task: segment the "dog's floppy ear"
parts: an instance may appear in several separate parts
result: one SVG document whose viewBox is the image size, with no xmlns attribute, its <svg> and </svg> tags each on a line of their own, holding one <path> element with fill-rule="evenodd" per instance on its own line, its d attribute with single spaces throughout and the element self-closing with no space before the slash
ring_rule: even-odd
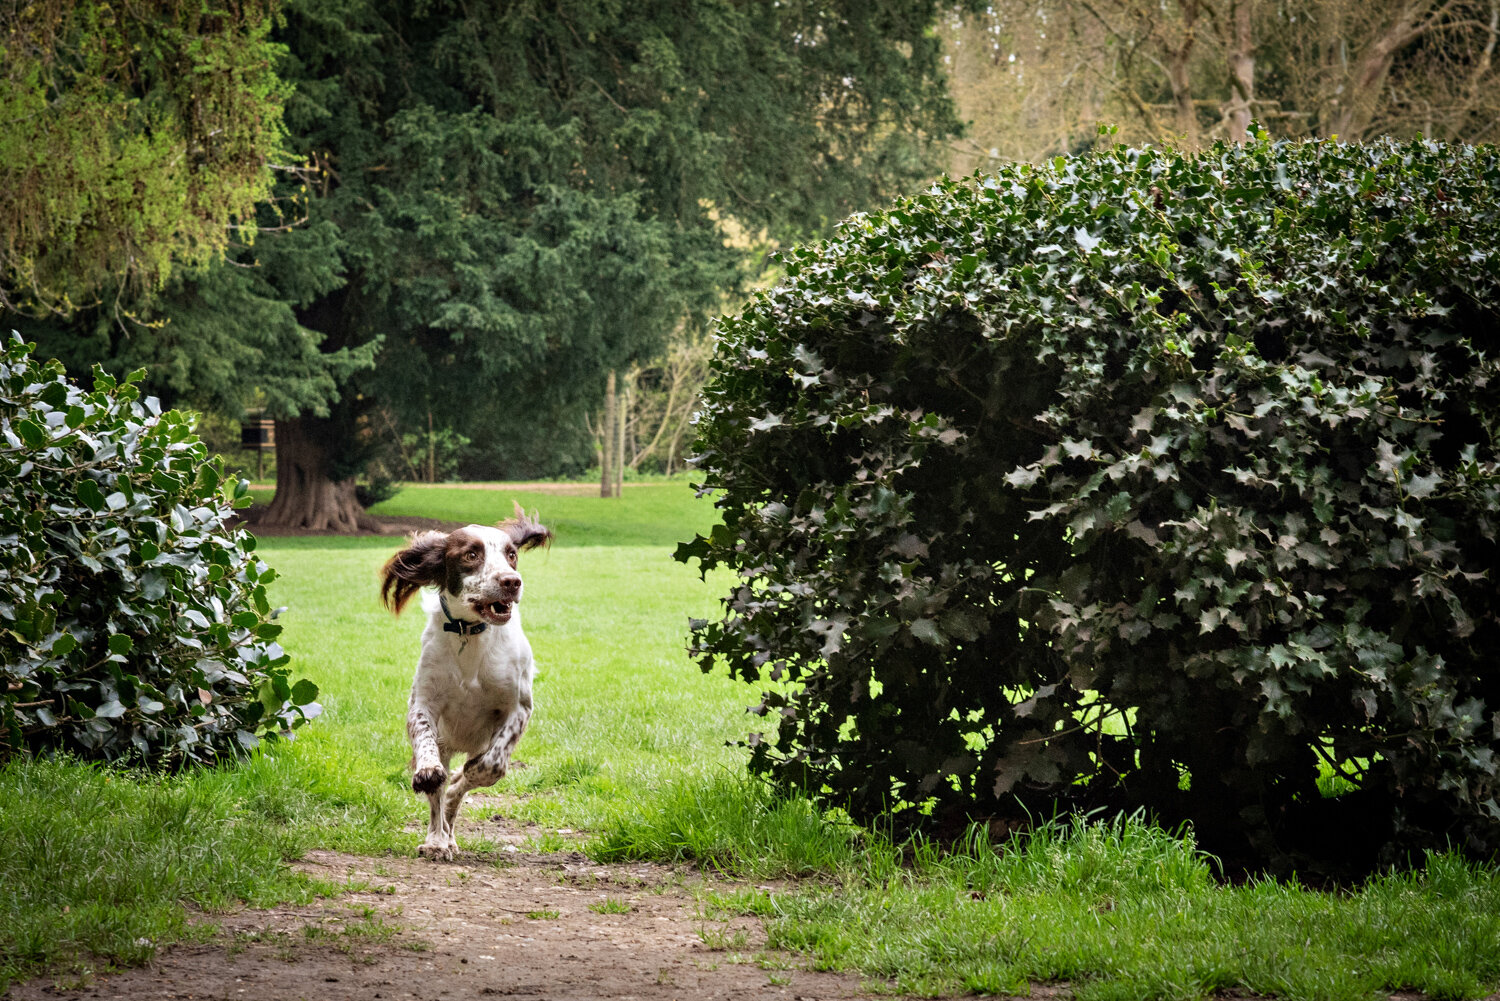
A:
<svg viewBox="0 0 1500 1001">
<path fill-rule="evenodd" d="M 382 600 L 394 613 L 399 614 L 414 593 L 423 586 L 441 584 L 445 576 L 445 554 L 448 537 L 445 533 L 429 531 L 414 534 L 405 548 L 393 555 L 383 568 Z"/>
<path fill-rule="evenodd" d="M 553 536 L 552 531 L 534 519 L 536 515 L 528 516 L 518 502 L 514 502 L 514 516 L 498 524 L 497 527 L 507 532 L 520 551 L 551 543 Z"/>
</svg>

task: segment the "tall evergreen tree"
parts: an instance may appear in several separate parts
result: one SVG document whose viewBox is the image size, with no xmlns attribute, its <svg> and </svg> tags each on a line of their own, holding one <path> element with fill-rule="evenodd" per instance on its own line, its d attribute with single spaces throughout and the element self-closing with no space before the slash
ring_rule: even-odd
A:
<svg viewBox="0 0 1500 1001">
<path fill-rule="evenodd" d="M 216 337 L 248 316 L 275 317 L 277 334 L 240 332 L 237 344 L 253 344 L 282 391 L 268 395 L 278 422 L 278 490 L 268 520 L 316 529 L 351 529 L 360 521 L 351 478 L 361 462 L 360 429 L 376 401 L 407 418 L 465 425 L 471 438 L 536 419 L 577 420 L 598 401 L 606 371 L 651 353 L 678 318 L 711 310 L 742 278 L 747 251 L 726 244 L 724 220 L 785 240 L 816 232 L 881 196 L 930 176 L 940 158 L 935 142 L 959 129 L 940 69 L 935 0 L 674 0 L 404 4 L 395 0 L 291 0 L 279 38 L 290 50 L 281 74 L 295 88 L 286 105 L 287 126 L 313 177 L 304 225 L 261 235 L 232 268 L 178 284 L 161 306 L 168 325 L 135 335 L 149 353 L 177 326 L 176 344 L 207 344 L 188 327 L 211 320 L 215 296 L 235 304 Z M 232 402 L 239 389 L 199 377 L 192 388 Z M 208 360 L 185 357 L 181 370 L 209 371 Z M 247 386 L 264 376 L 253 364 L 240 373 Z M 300 197 L 294 181 L 281 194 Z"/>
</svg>

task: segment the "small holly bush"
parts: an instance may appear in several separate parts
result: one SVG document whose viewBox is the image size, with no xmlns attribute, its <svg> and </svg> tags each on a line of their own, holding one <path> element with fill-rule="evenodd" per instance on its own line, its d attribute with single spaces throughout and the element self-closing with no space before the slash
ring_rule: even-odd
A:
<svg viewBox="0 0 1500 1001">
<path fill-rule="evenodd" d="M 752 768 L 867 816 L 913 825 L 1142 805 L 1167 822 L 1192 821 L 1202 842 L 1235 857 L 1297 865 L 1359 854 L 1371 865 L 1425 843 L 1500 849 L 1500 679 L 1496 571 L 1500 566 L 1500 159 L 1492 146 L 1265 141 L 1198 153 L 1125 148 L 936 185 L 883 211 L 850 218 L 831 241 L 786 253 L 783 280 L 722 325 L 697 439 L 704 488 L 716 494 L 720 523 L 677 555 L 738 573 L 719 620 L 692 623 L 702 667 L 777 683 L 757 709 L 772 725 L 750 736 Z"/>
<path fill-rule="evenodd" d="M 182 413 L 161 410 L 155 398 L 140 399 L 137 372 L 122 383 L 96 369 L 92 393 L 71 384 L 58 361 L 38 363 L 17 337 L 0 354 L 0 757 L 64 749 L 82 758 L 116 760 L 166 769 L 242 756 L 264 740 L 278 740 L 320 712 L 315 683 L 290 680 L 287 655 L 274 640 L 281 630 L 264 590 L 276 573 L 253 554 L 254 538 L 225 524 L 248 484 L 224 482 L 222 461 L 210 458 Z"/>
</svg>

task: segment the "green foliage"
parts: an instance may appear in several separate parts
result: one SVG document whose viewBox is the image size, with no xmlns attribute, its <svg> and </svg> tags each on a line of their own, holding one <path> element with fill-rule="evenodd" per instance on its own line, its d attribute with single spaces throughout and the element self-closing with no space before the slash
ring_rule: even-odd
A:
<svg viewBox="0 0 1500 1001">
<path fill-rule="evenodd" d="M 157 287 L 177 264 L 201 265 L 222 255 L 240 223 L 254 223 L 255 205 L 271 194 L 271 161 L 283 151 L 282 104 L 286 91 L 272 69 L 281 48 L 269 39 L 275 3 L 257 1 L 224 7 L 199 0 L 154 0 L 124 4 L 44 0 L 38 3 L 7 4 L 0 16 L 5 38 L 0 68 L 0 305 L 29 312 L 68 311 L 111 286 Z"/>
<path fill-rule="evenodd" d="M 1192 819 L 1203 842 L 1235 859 L 1375 861 L 1377 851 L 1452 839 L 1480 852 L 1500 847 L 1495 751 L 1500 738 L 1497 599 L 1500 401 L 1495 332 L 1500 329 L 1500 166 L 1495 149 L 1417 142 L 1273 144 L 1262 141 L 1192 155 L 1126 148 L 939 185 L 886 211 L 852 218 L 833 241 L 787 254 L 785 281 L 724 325 L 698 439 L 706 488 L 718 491 L 722 522 L 678 554 L 740 573 L 720 621 L 694 623 L 701 666 L 790 683 L 759 708 L 775 722 L 776 742 L 752 735 L 754 769 L 824 794 L 865 818 L 890 808 L 901 823 L 1107 804 L 1145 804 L 1168 820 Z M 1325 803 L 1316 785 L 1321 770 L 1337 771 L 1356 791 Z"/>
<path fill-rule="evenodd" d="M 227 264 L 150 284 L 148 302 L 127 297 L 66 325 L 53 318 L 20 329 L 80 374 L 96 363 L 118 373 L 147 365 L 149 388 L 171 404 L 236 414 L 257 389 L 273 417 L 301 418 L 326 457 L 299 474 L 344 479 L 362 470 L 375 452 L 369 430 L 379 407 L 388 410 L 399 433 L 436 428 L 475 442 L 459 453 L 460 473 L 545 477 L 579 470 L 592 454 L 583 416 L 598 404 L 607 371 L 652 356 L 683 317 L 711 313 L 759 257 L 759 242 L 826 230 L 832 220 L 931 175 L 944 152 L 941 140 L 961 128 L 943 82 L 938 40 L 927 31 L 941 8 L 931 0 L 842 0 L 830 5 L 655 3 L 620 6 L 576 0 L 544 6 L 514 1 L 475 9 L 447 1 L 416 6 L 383 0 L 289 0 L 271 39 L 258 35 L 242 50 L 264 82 L 273 68 L 285 85 L 286 146 L 310 166 L 281 174 L 252 247 L 235 247 Z M 122 312 L 147 322 L 120 324 Z"/>
<path fill-rule="evenodd" d="M 241 756 L 265 739 L 277 740 L 319 713 L 316 685 L 306 679 L 292 683 L 265 587 L 276 573 L 253 554 L 254 538 L 224 525 L 247 484 L 223 482 L 222 461 L 211 461 L 186 417 L 138 394 L 139 372 L 121 383 L 98 371 L 92 393 L 70 384 L 58 362 L 37 363 L 17 338 L 0 359 L 0 591 L 0 756 L 64 748 L 86 758 L 123 759 L 165 769 Z"/>
<path fill-rule="evenodd" d="M 145 388 L 178 405 L 219 412 L 236 420 L 249 407 L 284 417 L 329 414 L 329 404 L 354 372 L 372 367 L 380 338 L 353 347 L 328 342 L 324 334 L 301 324 L 297 310 L 313 297 L 339 288 L 337 251 L 326 225 L 294 229 L 229 253 L 230 263 L 202 270 L 176 272 L 153 301 L 135 300 L 142 322 L 124 321 L 111 309 L 81 310 L 70 319 L 17 317 L 16 326 L 25 338 L 37 341 L 39 353 L 62 360 L 75 376 L 99 365 L 118 375 L 146 366 Z M 297 276 L 288 299 L 286 275 Z"/>
</svg>

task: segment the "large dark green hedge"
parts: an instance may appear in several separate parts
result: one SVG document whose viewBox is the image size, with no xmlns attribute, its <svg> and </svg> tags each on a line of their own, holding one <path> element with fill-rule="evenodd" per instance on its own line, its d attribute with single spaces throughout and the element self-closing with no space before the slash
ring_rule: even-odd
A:
<svg viewBox="0 0 1500 1001">
<path fill-rule="evenodd" d="M 1497 618 L 1500 383 L 1500 166 L 1495 149 L 1431 143 L 1273 143 L 1262 140 L 1193 154 L 1126 148 L 937 185 L 882 212 L 850 218 L 833 241 L 787 253 L 784 280 L 723 325 L 698 439 L 705 485 L 718 493 L 722 523 L 678 554 L 739 573 L 721 621 L 693 623 L 702 667 L 781 682 L 760 707 L 771 727 L 751 737 L 753 767 L 870 816 L 889 810 L 902 823 L 1144 804 L 1165 820 L 1193 820 L 1204 843 L 1248 860 L 1393 859 L 1404 846 L 1449 839 L 1484 852 L 1500 846 L 1496 750 L 1500 742 L 1500 622 Z"/>
<path fill-rule="evenodd" d="M 0 759 L 21 752 L 66 750 L 80 757 L 121 760 L 167 769 L 242 755 L 264 740 L 281 738 L 319 712 L 316 686 L 305 679 L 293 685 L 265 591 L 275 572 L 253 554 L 254 538 L 225 524 L 247 484 L 223 482 L 223 461 L 210 459 L 185 416 L 139 397 L 135 375 L 122 384 L 96 368 L 94 390 L 86 393 L 67 379 L 59 362 L 37 363 L 17 337 L 0 353 Z"/>
</svg>

